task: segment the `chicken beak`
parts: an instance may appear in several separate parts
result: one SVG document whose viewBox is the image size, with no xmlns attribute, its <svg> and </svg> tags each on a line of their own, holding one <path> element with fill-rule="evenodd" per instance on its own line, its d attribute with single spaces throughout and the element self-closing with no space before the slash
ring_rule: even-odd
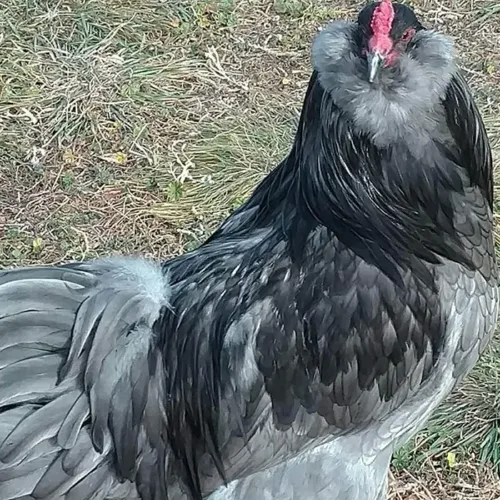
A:
<svg viewBox="0 0 500 500">
<path fill-rule="evenodd" d="M 367 57 L 369 72 L 369 83 L 373 83 L 375 79 L 378 74 L 380 69 L 383 65 L 385 59 L 378 51 L 373 53 L 367 53 Z"/>
</svg>

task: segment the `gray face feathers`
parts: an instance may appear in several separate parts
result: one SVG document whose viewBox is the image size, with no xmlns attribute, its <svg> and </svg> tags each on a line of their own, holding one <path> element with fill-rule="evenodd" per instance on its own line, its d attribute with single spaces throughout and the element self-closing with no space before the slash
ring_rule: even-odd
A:
<svg viewBox="0 0 500 500">
<path fill-rule="evenodd" d="M 359 22 L 338 21 L 330 24 L 317 36 L 313 44 L 312 57 L 314 67 L 318 72 L 321 83 L 330 94 L 334 102 L 352 121 L 359 132 L 365 133 L 377 144 L 381 146 L 410 137 L 420 146 L 432 136 L 442 133 L 438 122 L 442 117 L 440 106 L 452 77 L 456 70 L 453 46 L 450 39 L 433 31 L 418 29 L 406 45 L 398 49 L 391 64 L 381 68 L 375 82 L 369 82 L 369 70 L 367 56 L 368 35 Z"/>
</svg>

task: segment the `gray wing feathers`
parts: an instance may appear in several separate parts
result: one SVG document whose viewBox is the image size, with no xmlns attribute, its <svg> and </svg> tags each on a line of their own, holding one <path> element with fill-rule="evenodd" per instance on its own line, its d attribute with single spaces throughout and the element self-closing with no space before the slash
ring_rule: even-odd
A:
<svg viewBox="0 0 500 500">
<path fill-rule="evenodd" d="M 18 269 L 0 273 L 0 496 L 2 500 L 54 499 L 77 500 L 96 500 L 118 494 L 128 498 L 139 498 L 132 481 L 142 477 L 145 498 L 157 498 L 165 467 L 165 448 L 162 444 L 164 385 L 161 380 L 162 358 L 155 346 L 154 326 L 169 301 L 169 286 L 160 266 L 144 260 L 115 258 L 68 266 Z M 162 464 L 162 471 L 152 471 L 158 463 Z"/>
<path fill-rule="evenodd" d="M 454 366 L 453 375 L 456 379 L 456 384 L 460 383 L 463 378 L 473 367 L 494 333 L 498 311 L 498 298 L 499 292 L 498 287 L 487 283 L 483 276 L 478 272 L 472 278 L 462 273 L 455 283 L 448 284 L 448 287 L 453 289 L 455 294 L 454 299 L 450 304 L 451 314 L 450 335 L 457 334 L 455 330 L 461 331 L 460 340 L 452 358 Z"/>
</svg>

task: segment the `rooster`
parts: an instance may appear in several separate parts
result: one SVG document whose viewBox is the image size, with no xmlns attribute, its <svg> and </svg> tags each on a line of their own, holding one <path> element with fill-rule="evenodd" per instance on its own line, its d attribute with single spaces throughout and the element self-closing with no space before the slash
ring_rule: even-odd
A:
<svg viewBox="0 0 500 500">
<path fill-rule="evenodd" d="M 250 198 L 198 249 L 163 263 L 137 258 L 116 257 L 78 263 L 7 270 L 0 274 L 0 499 L 5 500 L 100 500 L 263 499 L 385 500 L 391 453 L 424 425 L 433 411 L 473 367 L 495 329 L 498 309 L 497 273 L 493 241 L 491 152 L 481 117 L 455 61 L 451 40 L 423 27 L 409 7 L 386 0 L 364 6 L 355 22 L 334 21 L 316 36 L 312 49 L 313 68 L 293 146 L 285 159 L 260 184 Z"/>
</svg>

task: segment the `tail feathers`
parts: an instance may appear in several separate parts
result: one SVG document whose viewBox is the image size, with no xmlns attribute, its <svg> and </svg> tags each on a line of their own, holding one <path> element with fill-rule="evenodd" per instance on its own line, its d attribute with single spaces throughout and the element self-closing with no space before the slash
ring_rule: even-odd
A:
<svg viewBox="0 0 500 500">
<path fill-rule="evenodd" d="M 51 266 L 40 266 L 34 267 L 13 269 L 0 272 L 0 286 L 13 282 L 18 282 L 28 280 L 35 280 L 40 279 L 44 280 L 59 281 L 79 285 L 86 288 L 93 288 L 97 283 L 97 278 L 94 273 L 84 273 L 73 270 L 76 266 L 72 264 L 57 267 Z M 99 262 L 106 262 L 104 260 Z"/>
<path fill-rule="evenodd" d="M 0 488 L 1 495 L 2 500 L 18 500 L 26 498 L 37 498 L 31 496 L 32 486 L 34 484 L 42 477 L 44 472 L 43 468 L 39 468 L 22 476 L 2 481 Z"/>
<path fill-rule="evenodd" d="M 85 420 L 89 417 L 89 406 L 87 397 L 85 393 L 80 392 L 77 399 L 74 402 L 71 408 L 67 413 L 57 433 L 57 444 L 64 449 L 70 449 L 75 446 L 78 436 L 80 430 L 84 424 Z"/>
<path fill-rule="evenodd" d="M 165 473 L 168 450 L 165 441 L 165 398 L 163 362 L 158 343 L 157 321 L 168 307 L 169 288 L 160 266 L 141 259 L 108 259 L 53 268 L 45 267 L 0 272 L 0 499 L 5 500 L 91 500 L 100 500 L 107 496 L 134 499 L 140 497 L 144 500 L 162 500 L 167 497 Z"/>
<path fill-rule="evenodd" d="M 9 464 L 16 463 L 27 455 L 33 446 L 39 443 L 55 436 L 61 427 L 61 421 L 64 421 L 65 417 L 68 412 L 68 406 L 72 406 L 79 396 L 79 391 L 74 390 L 59 397 L 45 405 L 21 421 L 9 435 L 8 439 L 3 444 L 0 453 L 0 461 Z"/>
<path fill-rule="evenodd" d="M 52 450 L 52 452 L 35 458 L 31 460 L 25 460 L 19 465 L 15 465 L 4 467 L 0 467 L 0 483 L 4 484 L 7 481 L 18 478 L 22 478 L 31 473 L 38 470 L 44 470 L 54 461 L 57 450 Z"/>
<path fill-rule="evenodd" d="M 80 434 L 78 440 L 73 448 L 69 450 L 60 451 L 57 456 L 50 464 L 34 489 L 32 494 L 37 498 L 61 498 L 94 470 L 98 467 L 107 462 L 107 457 L 97 452 L 93 447 L 89 434 L 83 430 Z M 115 479 L 111 473 L 110 479 Z"/>
<path fill-rule="evenodd" d="M 0 291 L 0 302 L 2 305 L 2 309 L 0 313 L 0 319 L 14 316 L 32 310 L 44 311 L 47 313 L 51 311 L 55 313 L 61 309 L 68 311 L 74 311 L 80 306 L 81 298 L 75 292 L 82 287 L 72 283 L 60 282 L 52 280 L 36 279 L 27 279 L 19 282 L 14 281 L 8 282 L 1 286 Z M 34 294 L 35 289 L 38 293 Z"/>
<path fill-rule="evenodd" d="M 165 456 L 166 458 L 166 449 L 162 447 L 153 449 L 148 445 L 142 457 L 139 465 L 137 477 L 138 493 L 141 498 L 146 498 L 150 500 L 163 500 L 167 498 L 167 489 L 165 473 L 166 465 Z"/>
<path fill-rule="evenodd" d="M 68 340 L 67 327 L 71 325 L 74 319 L 74 311 L 58 310 L 56 315 L 48 316 L 46 311 L 31 310 L 27 310 L 19 314 L 15 314 L 3 317 L 1 321 L 0 352 L 9 347 L 21 345 L 31 349 L 35 345 L 45 345 L 55 348 L 62 348 Z"/>
<path fill-rule="evenodd" d="M 64 392 L 65 388 L 57 385 L 57 371 L 60 367 L 61 357 L 59 354 L 52 353 L 35 358 L 18 361 L 13 361 L 0 370 L 0 411 L 3 406 L 15 404 L 36 402 L 47 398 L 51 398 L 60 393 Z M 0 321 L 0 337 L 2 334 L 2 326 Z"/>
</svg>

